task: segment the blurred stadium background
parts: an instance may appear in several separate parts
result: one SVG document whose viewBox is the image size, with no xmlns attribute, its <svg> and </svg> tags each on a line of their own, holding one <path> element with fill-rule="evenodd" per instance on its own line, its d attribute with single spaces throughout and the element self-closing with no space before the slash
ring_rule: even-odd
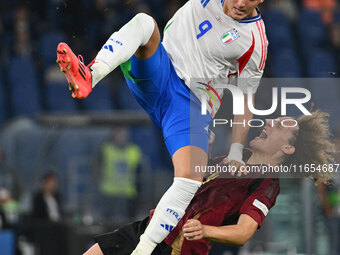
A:
<svg viewBox="0 0 340 255">
<path fill-rule="evenodd" d="M 128 90 L 120 70 L 116 70 L 97 86 L 88 99 L 80 101 L 71 98 L 63 75 L 55 63 L 55 49 L 60 40 L 69 43 L 75 52 L 83 55 L 86 63 L 90 62 L 108 37 L 139 12 L 146 12 L 155 17 L 161 30 L 177 9 L 187 1 L 175 0 L 126 0 L 0 0 L 0 7 L 0 143 L 1 147 L 0 190 L 0 255 L 51 255 L 56 254 L 71 255 L 82 254 L 91 244 L 94 235 L 105 232 L 130 221 L 146 216 L 172 181 L 172 169 L 170 160 L 160 134 L 137 104 Z M 340 65 L 340 19 L 339 2 L 335 0 L 266 0 L 261 8 L 270 44 L 265 78 L 316 78 L 304 80 L 316 106 L 331 112 L 331 126 L 336 144 L 340 146 L 340 92 L 338 76 Z M 247 245 L 240 249 L 216 246 L 210 254 L 340 254 L 340 250 L 331 245 L 340 243 L 340 180 L 337 176 L 331 188 L 319 187 L 319 192 L 309 180 L 281 180 L 281 191 L 277 203 L 266 220 L 263 227 Z M 44 218 L 36 212 L 35 197 L 42 184 L 42 177 L 52 171 L 56 173 L 59 183 L 59 212 L 53 219 Z M 215 153 L 226 151 L 229 134 L 225 128 L 215 128 L 215 132 L 220 138 L 215 146 Z M 266 106 L 266 100 L 260 98 L 271 90 L 261 87 L 258 103 Z M 119 182 L 108 183 L 118 188 L 110 190 L 106 185 L 111 176 L 119 178 Z M 125 159 L 128 150 L 135 154 L 133 161 Z M 114 153 L 119 153 L 121 161 L 114 158 Z M 274 84 L 272 79 L 265 83 Z M 230 117 L 230 112 L 222 112 Z"/>
</svg>

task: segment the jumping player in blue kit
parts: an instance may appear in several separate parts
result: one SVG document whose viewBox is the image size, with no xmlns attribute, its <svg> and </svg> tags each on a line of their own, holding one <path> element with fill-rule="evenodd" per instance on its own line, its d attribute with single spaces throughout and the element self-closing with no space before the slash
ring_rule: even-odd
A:
<svg viewBox="0 0 340 255">
<path fill-rule="evenodd" d="M 257 7 L 263 0 L 189 0 L 166 25 L 163 42 L 161 43 L 160 32 L 153 18 L 145 14 L 138 14 L 117 32 L 113 33 L 95 58 L 88 66 L 84 65 L 81 56 L 77 58 L 66 43 L 59 43 L 57 50 L 57 62 L 67 78 L 73 97 L 83 99 L 87 97 L 97 83 L 117 67 L 121 66 L 128 85 L 139 104 L 146 110 L 155 124 L 162 130 L 164 139 L 174 165 L 174 182 L 158 203 L 153 217 L 132 254 L 151 254 L 158 243 L 162 242 L 183 216 L 187 207 L 201 184 L 202 176 L 192 176 L 196 166 L 206 166 L 208 161 L 209 125 L 221 104 L 218 99 L 213 105 L 211 99 L 201 94 L 206 92 L 213 93 L 220 99 L 224 91 L 214 87 L 214 79 L 221 78 L 238 86 L 245 95 L 244 105 L 247 106 L 247 92 L 253 92 L 253 98 L 262 76 L 266 58 L 268 44 L 262 19 Z M 244 164 L 242 157 L 243 147 L 249 128 L 237 124 L 233 129 L 232 143 L 228 158 L 232 166 L 239 167 Z M 246 106 L 244 115 L 234 115 L 234 122 L 247 122 L 252 119 L 252 114 Z M 209 79 L 213 82 L 202 82 L 202 89 L 194 89 L 191 83 L 195 78 Z M 209 114 L 201 114 L 201 106 L 205 102 Z"/>
</svg>

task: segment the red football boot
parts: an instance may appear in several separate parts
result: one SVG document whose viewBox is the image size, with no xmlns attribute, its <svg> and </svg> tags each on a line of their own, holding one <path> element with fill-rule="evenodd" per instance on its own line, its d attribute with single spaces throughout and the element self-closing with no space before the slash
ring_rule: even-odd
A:
<svg viewBox="0 0 340 255">
<path fill-rule="evenodd" d="M 77 58 L 66 42 L 60 42 L 57 48 L 57 59 L 56 61 L 59 65 L 62 72 L 64 73 L 69 84 L 69 88 L 72 92 L 72 97 L 82 99 L 86 98 L 90 94 L 92 90 L 92 77 L 91 72 L 89 67 L 95 62 L 93 61 L 87 66 L 84 65 L 83 58 L 80 54 Z"/>
</svg>

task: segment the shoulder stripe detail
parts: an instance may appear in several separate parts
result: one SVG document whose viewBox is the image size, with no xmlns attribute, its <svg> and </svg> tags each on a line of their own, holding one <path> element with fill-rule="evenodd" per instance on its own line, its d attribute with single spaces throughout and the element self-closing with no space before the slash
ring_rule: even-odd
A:
<svg viewBox="0 0 340 255">
<path fill-rule="evenodd" d="M 261 41 L 261 45 L 262 49 L 261 54 L 261 58 L 259 66 L 260 71 L 261 69 L 262 64 L 264 53 L 264 42 L 261 28 L 259 22 L 256 22 L 257 27 L 260 35 Z"/>
<path fill-rule="evenodd" d="M 268 46 L 268 40 L 266 34 L 263 20 L 260 21 L 260 22 L 262 29 L 264 37 L 265 45 L 264 50 L 265 48 L 265 52 L 263 64 L 261 70 L 263 70 L 265 66 L 266 58 L 267 60 Z"/>
<path fill-rule="evenodd" d="M 258 28 L 261 40 L 261 45 L 262 49 L 261 58 L 259 66 L 260 71 L 261 70 L 263 70 L 266 58 L 266 38 L 262 24 L 262 22 L 258 21 L 257 23 L 256 21 L 257 28 Z"/>
<path fill-rule="evenodd" d="M 252 33 L 252 44 L 246 53 L 238 59 L 239 65 L 239 76 L 240 76 L 245 67 L 249 61 L 251 57 L 253 52 L 254 52 L 255 44 L 255 38 L 253 32 Z"/>
</svg>

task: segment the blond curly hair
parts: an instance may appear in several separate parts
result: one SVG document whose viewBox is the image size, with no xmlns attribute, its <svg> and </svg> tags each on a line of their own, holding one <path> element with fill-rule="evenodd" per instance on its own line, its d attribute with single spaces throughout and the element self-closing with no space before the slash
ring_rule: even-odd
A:
<svg viewBox="0 0 340 255">
<path fill-rule="evenodd" d="M 328 120 L 329 114 L 319 110 L 315 110 L 309 115 L 302 116 L 297 119 L 299 130 L 293 133 L 293 138 L 290 139 L 290 143 L 295 146 L 295 152 L 285 158 L 283 164 L 286 165 L 308 165 L 315 164 L 316 167 L 330 164 L 334 162 L 335 146 L 331 139 L 331 133 L 330 135 Z M 331 170 L 330 171 L 327 166 L 327 171 L 316 171 L 313 173 L 307 172 L 303 175 L 313 178 L 316 184 L 322 183 L 327 184 L 333 178 Z"/>
</svg>

